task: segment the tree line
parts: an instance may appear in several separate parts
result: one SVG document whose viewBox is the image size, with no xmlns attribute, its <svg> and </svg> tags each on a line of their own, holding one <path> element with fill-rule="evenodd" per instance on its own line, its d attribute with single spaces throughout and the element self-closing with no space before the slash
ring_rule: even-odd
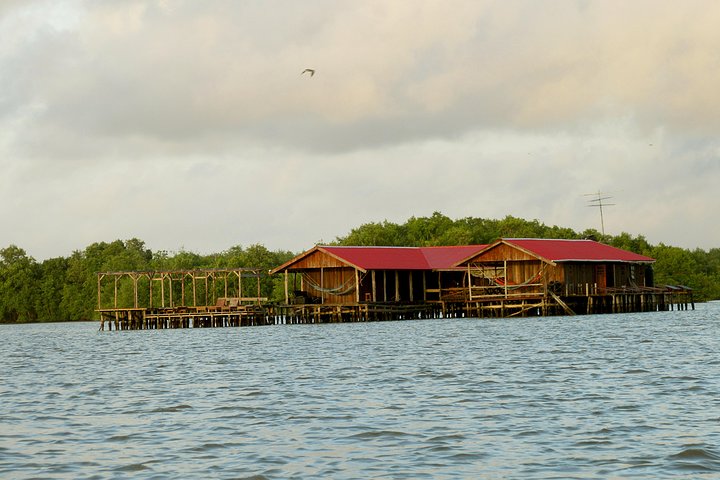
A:
<svg viewBox="0 0 720 480">
<path fill-rule="evenodd" d="M 95 243 L 66 257 L 54 258 L 38 262 L 14 244 L 0 250 L 0 322 L 7 323 L 89 320 L 94 318 L 97 299 L 97 272 L 118 271 L 160 271 L 214 268 L 260 268 L 267 271 L 284 263 L 300 252 L 272 251 L 259 244 L 247 247 L 235 246 L 219 253 L 203 255 L 183 250 L 178 252 L 150 251 L 142 240 L 134 239 Z M 454 220 L 437 212 L 428 217 L 412 217 L 402 224 L 385 221 L 363 224 L 330 243 L 338 245 L 379 246 L 430 246 L 488 244 L 498 238 L 544 238 L 575 239 L 588 238 L 657 259 L 654 267 L 656 284 L 683 285 L 692 287 L 697 301 L 720 299 L 720 249 L 714 248 L 707 251 L 700 249 L 691 250 L 660 244 L 651 246 L 642 235 L 634 236 L 624 232 L 617 236 L 603 235 L 593 229 L 577 232 L 568 228 L 546 225 L 536 220 L 526 220 L 510 216 L 500 219 L 465 218 Z M 275 302 L 284 299 L 284 285 L 281 277 L 267 277 L 261 279 L 261 295 Z"/>
</svg>

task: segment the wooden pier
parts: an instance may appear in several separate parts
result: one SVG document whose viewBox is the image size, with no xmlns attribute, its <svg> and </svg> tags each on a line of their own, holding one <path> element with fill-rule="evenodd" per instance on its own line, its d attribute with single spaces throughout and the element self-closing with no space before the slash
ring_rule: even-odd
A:
<svg viewBox="0 0 720 480">
<path fill-rule="evenodd" d="M 657 289 L 643 292 L 617 292 L 585 296 L 522 295 L 509 297 L 490 295 L 480 298 L 458 300 L 456 292 L 447 300 L 414 303 L 374 302 L 332 304 L 281 304 L 269 303 L 265 297 L 219 297 L 213 305 L 159 307 L 123 307 L 99 309 L 101 330 L 139 330 L 236 327 L 274 325 L 339 323 L 452 318 L 490 318 L 541 317 L 553 315 L 564 315 L 641 312 L 694 309 L 691 292 L 687 290 L 671 289 Z"/>
<path fill-rule="evenodd" d="M 652 259 L 595 242 L 584 240 L 501 239 L 490 245 L 447 247 L 316 247 L 270 271 L 284 277 L 284 301 L 272 302 L 263 294 L 262 281 L 269 274 L 258 268 L 212 269 L 151 272 L 106 272 L 98 274 L 97 294 L 100 329 L 130 330 L 180 328 L 200 328 L 470 317 L 483 318 L 642 312 L 694 309 L 692 290 L 682 286 L 657 286 L 653 284 Z"/>
<path fill-rule="evenodd" d="M 100 329 L 129 330 L 175 328 L 200 328 L 226 326 L 241 326 L 265 324 L 267 317 L 265 304 L 268 298 L 261 296 L 261 279 L 268 275 L 259 268 L 236 268 L 232 269 L 206 269 L 144 272 L 129 271 L 117 272 L 102 272 L 97 274 L 97 311 L 100 317 Z"/>
</svg>

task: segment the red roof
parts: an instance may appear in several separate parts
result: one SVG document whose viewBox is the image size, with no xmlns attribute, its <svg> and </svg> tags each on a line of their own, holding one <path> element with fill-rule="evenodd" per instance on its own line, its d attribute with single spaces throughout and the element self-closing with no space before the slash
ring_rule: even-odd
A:
<svg viewBox="0 0 720 480">
<path fill-rule="evenodd" d="M 426 247 L 420 247 L 431 269 L 446 269 L 451 267 L 463 259 L 478 252 L 488 245 L 470 245 L 468 246 L 448 246 Z"/>
<path fill-rule="evenodd" d="M 384 247 L 370 246 L 366 247 L 350 246 L 321 246 L 317 248 L 364 270 L 413 270 L 446 269 L 452 268 L 458 262 L 484 249 L 487 245 L 473 245 L 467 246 L 417 247 Z"/>
<path fill-rule="evenodd" d="M 417 270 L 450 269 L 461 260 L 470 256 L 486 247 L 486 245 L 462 245 L 464 246 L 441 247 L 335 247 L 317 246 L 318 250 L 324 251 L 350 264 L 363 270 Z"/>
<path fill-rule="evenodd" d="M 516 246 L 546 260 L 557 262 L 580 261 L 636 262 L 642 262 L 646 263 L 655 262 L 652 258 L 590 240 L 541 239 L 502 239 L 505 243 Z"/>
<path fill-rule="evenodd" d="M 471 259 L 481 252 L 492 248 L 499 243 L 505 243 L 525 251 L 541 259 L 551 262 L 590 261 L 652 263 L 655 259 L 589 240 L 523 239 L 502 239 L 491 245 L 420 247 L 358 246 L 317 246 L 280 266 L 273 269 L 271 273 L 279 272 L 316 251 L 320 251 L 335 257 L 348 264 L 365 271 L 372 270 L 444 270 L 460 269 L 459 265 Z"/>
</svg>

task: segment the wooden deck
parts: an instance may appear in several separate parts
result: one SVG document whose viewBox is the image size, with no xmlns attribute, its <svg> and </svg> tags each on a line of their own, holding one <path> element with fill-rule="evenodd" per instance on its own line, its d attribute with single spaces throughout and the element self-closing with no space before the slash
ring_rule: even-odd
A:
<svg viewBox="0 0 720 480">
<path fill-rule="evenodd" d="M 694 308 L 691 290 L 684 287 L 601 288 L 596 284 L 565 285 L 564 290 L 553 290 L 543 283 L 526 283 L 518 287 L 477 286 L 467 287 L 426 288 L 422 301 L 382 301 L 328 302 L 321 298 L 295 295 L 287 304 L 271 303 L 261 295 L 261 279 L 268 275 L 260 269 L 237 268 L 149 272 L 106 272 L 98 274 L 98 309 L 101 330 L 133 330 L 234 327 L 270 325 L 332 323 L 469 317 L 514 317 L 657 311 Z"/>
<path fill-rule="evenodd" d="M 660 290 L 636 292 L 617 291 L 600 295 L 579 295 L 559 297 L 555 295 L 527 295 L 508 297 L 498 295 L 459 301 L 440 301 L 406 304 L 388 302 L 376 303 L 369 302 L 336 304 L 267 304 L 267 299 L 249 298 L 211 306 L 162 308 L 109 308 L 100 310 L 100 330 L 133 330 L 236 327 L 272 325 L 338 323 L 445 318 L 492 318 L 537 317 L 560 315 L 643 312 L 694 309 L 691 295 L 686 292 Z M 243 304 L 242 300 L 253 300 L 248 304 Z"/>
</svg>

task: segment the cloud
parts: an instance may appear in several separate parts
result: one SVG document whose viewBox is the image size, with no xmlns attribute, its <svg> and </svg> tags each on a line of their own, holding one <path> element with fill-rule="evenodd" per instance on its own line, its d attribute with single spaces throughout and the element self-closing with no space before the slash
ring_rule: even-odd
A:
<svg viewBox="0 0 720 480">
<path fill-rule="evenodd" d="M 602 2 L 579 8 L 575 2 L 554 2 L 547 6 L 532 2 L 458 2 L 451 9 L 441 2 L 363 2 L 312 2 L 303 7 L 284 2 L 255 3 L 212 2 L 206 7 L 180 2 L 112 2 L 99 6 L 83 3 L 77 28 L 65 32 L 52 29 L 32 37 L 14 56 L 31 63 L 15 81 L 27 88 L 15 94 L 16 101 L 38 102 L 45 108 L 39 119 L 49 132 L 60 127 L 70 135 L 89 135 L 116 138 L 146 137 L 161 143 L 217 142 L 216 132 L 264 143 L 278 142 L 313 150 L 342 150 L 460 134 L 489 126 L 516 129 L 570 128 L 617 115 L 634 115 L 639 123 L 653 129 L 659 125 L 707 133 L 716 128 L 720 66 L 715 48 L 720 36 L 711 19 L 720 17 L 720 6 L 648 2 Z M 313 79 L 298 77 L 306 65 L 318 69 Z"/>
<path fill-rule="evenodd" d="M 0 35 L 11 40 L 0 45 L 0 117 L 1 219 L 23 225 L 0 237 L 0 243 L 35 241 L 45 225 L 70 216 L 78 223 L 78 235 L 64 246 L 81 247 L 103 235 L 130 233 L 160 243 L 169 238 L 206 250 L 239 240 L 280 246 L 292 230 L 298 250 L 321 238 L 329 240 L 364 221 L 395 220 L 442 211 L 451 216 L 519 216 L 582 229 L 597 226 L 581 195 L 598 190 L 618 191 L 618 206 L 607 213 L 610 230 L 653 231 L 657 241 L 710 245 L 720 243 L 720 234 L 683 236 L 702 217 L 701 206 L 717 204 L 709 188 L 718 173 L 720 105 L 719 3 L 697 0 L 682 3 L 649 1 L 456 1 L 367 1 L 252 2 L 122 1 L 67 1 L 5 2 L 0 7 Z M 186 208 L 191 223 L 219 224 L 228 215 L 246 219 L 253 228 L 230 227 L 210 241 L 178 226 Z M 307 67 L 317 69 L 313 77 L 299 75 Z M 213 191 L 211 201 L 197 191 Z"/>
</svg>

